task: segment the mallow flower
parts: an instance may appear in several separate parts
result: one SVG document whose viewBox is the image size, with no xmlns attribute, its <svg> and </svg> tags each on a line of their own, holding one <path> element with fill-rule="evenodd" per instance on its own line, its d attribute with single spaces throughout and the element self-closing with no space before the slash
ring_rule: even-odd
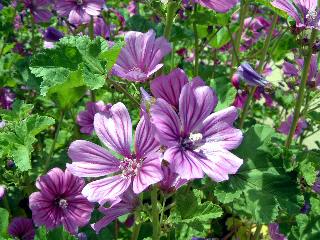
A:
<svg viewBox="0 0 320 240">
<path fill-rule="evenodd" d="M 268 227 L 269 227 L 269 234 L 271 239 L 274 240 L 287 240 L 287 238 L 281 233 L 280 232 L 279 228 L 279 224 L 275 223 L 270 223 Z"/>
<path fill-rule="evenodd" d="M 127 80 L 137 82 L 145 82 L 164 65 L 161 62 L 164 57 L 171 51 L 171 47 L 169 42 L 163 37 L 157 38 L 155 33 L 153 30 L 149 30 L 147 33 L 136 32 L 134 31 L 130 31 L 125 34 L 125 38 L 126 46 L 122 48 L 116 63 L 112 70 L 114 75 Z"/>
<path fill-rule="evenodd" d="M 11 109 L 15 98 L 15 94 L 8 88 L 2 87 L 4 88 L 0 88 L 0 108 L 5 109 Z"/>
<path fill-rule="evenodd" d="M 214 10 L 218 12 L 224 13 L 228 11 L 236 5 L 239 1 L 240 0 L 193 0 L 197 3 L 198 3 L 204 7 Z"/>
<path fill-rule="evenodd" d="M 111 200 L 108 200 L 108 202 L 111 206 L 108 208 L 103 207 L 99 207 L 99 211 L 103 214 L 105 215 L 102 219 L 95 223 L 91 225 L 92 227 L 96 232 L 98 234 L 102 228 L 106 227 L 109 224 L 121 216 L 129 213 L 133 211 L 139 204 L 139 199 L 135 193 L 130 188 L 125 192 L 124 192 L 121 196 Z"/>
<path fill-rule="evenodd" d="M 293 115 L 291 115 L 284 121 L 283 121 L 278 129 L 279 132 L 284 134 L 287 135 L 289 134 L 293 119 Z M 302 118 L 301 117 L 298 121 L 298 123 L 294 133 L 294 137 L 297 138 L 303 133 L 304 129 L 308 127 L 307 121 Z"/>
<path fill-rule="evenodd" d="M 296 21 L 296 27 L 301 28 L 315 28 L 320 29 L 320 21 L 319 10 L 317 6 L 317 0 L 276 0 L 270 3 L 274 6 L 274 7 L 284 11 Z"/>
<path fill-rule="evenodd" d="M 6 194 L 6 190 L 4 186 L 2 185 L 0 185 L 0 200 L 2 200 L 2 199 L 5 195 Z"/>
<path fill-rule="evenodd" d="M 312 188 L 316 193 L 320 194 L 320 175 L 318 175 L 318 176 L 315 183 L 314 184 Z"/>
<path fill-rule="evenodd" d="M 89 23 L 90 21 L 91 16 L 97 16 L 100 14 L 101 10 L 102 9 L 105 2 L 104 0 L 57 0 L 56 3 L 55 7 L 57 12 L 60 16 L 67 17 L 69 22 L 77 26 L 83 24 Z"/>
<path fill-rule="evenodd" d="M 74 141 L 69 148 L 68 155 L 72 160 L 72 164 L 67 164 L 67 169 L 77 176 L 82 177 L 100 177 L 110 175 L 106 177 L 92 182 L 86 185 L 82 192 L 87 197 L 89 201 L 102 203 L 109 199 L 113 199 L 119 196 L 128 189 L 132 189 L 135 194 L 138 194 L 144 190 L 150 185 L 158 182 L 163 179 L 163 174 L 161 170 L 161 155 L 159 151 L 159 144 L 154 137 L 154 130 L 149 120 L 144 116 L 142 116 L 137 126 L 134 139 L 134 152 L 132 152 L 130 147 L 132 142 L 132 124 L 127 108 L 121 103 L 117 103 L 111 107 L 110 114 L 97 113 L 94 118 L 94 128 L 97 135 L 101 142 L 111 150 L 107 150 L 93 143 L 87 141 L 81 140 Z M 110 153 L 114 151 L 117 153 L 120 159 L 117 158 Z"/>
<path fill-rule="evenodd" d="M 49 5 L 53 2 L 49 0 L 24 0 L 24 3 L 25 7 L 29 9 L 33 17 L 35 23 L 46 22 L 48 22 L 52 16 L 51 12 L 48 9 Z"/>
<path fill-rule="evenodd" d="M 8 228 L 8 232 L 10 236 L 11 236 L 15 239 L 29 240 L 33 240 L 35 236 L 35 231 L 34 227 L 33 222 L 31 219 L 23 217 L 15 217 L 11 222 Z"/>
<path fill-rule="evenodd" d="M 39 192 L 32 193 L 29 198 L 29 206 L 32 212 L 32 217 L 36 225 L 45 225 L 47 229 L 52 229 L 61 225 L 72 234 L 76 234 L 79 227 L 85 226 L 89 222 L 91 214 L 93 210 L 93 206 L 81 193 L 82 190 L 85 184 L 84 180 L 71 174 L 67 169 L 64 173 L 60 168 L 53 168 L 46 175 L 39 177 L 36 183 L 36 186 L 39 190 Z"/>
<path fill-rule="evenodd" d="M 163 180 L 158 184 L 160 189 L 164 192 L 166 193 L 170 193 L 175 191 L 179 189 L 179 188 L 184 185 L 189 181 L 185 179 L 183 179 L 177 174 L 172 171 L 168 165 L 167 167 L 164 163 L 162 166 L 162 169 L 164 176 Z"/>
<path fill-rule="evenodd" d="M 233 123 L 237 118 L 238 115 L 236 107 L 231 107 L 215 113 L 211 113 L 217 104 L 217 98 L 213 90 L 204 84 L 200 79 L 196 80 L 188 83 L 182 87 L 178 102 L 178 107 L 173 107 L 176 103 L 175 95 L 170 96 L 172 103 L 168 102 L 162 98 L 158 98 L 155 103 L 151 108 L 151 119 L 156 131 L 156 137 L 162 145 L 166 147 L 163 158 L 170 164 L 170 169 L 184 179 L 188 180 L 196 178 L 202 178 L 205 173 L 215 181 L 219 182 L 229 179 L 228 174 L 235 174 L 244 161 L 228 151 L 237 148 L 242 141 L 242 131 L 233 127 Z M 179 89 L 181 84 L 178 80 L 172 83 Z M 175 91 L 168 91 L 168 96 Z M 171 85 L 168 89 L 172 89 Z"/>
<path fill-rule="evenodd" d="M 256 72 L 251 66 L 248 62 L 244 62 L 239 66 L 237 70 L 237 74 L 239 75 L 240 79 L 247 83 L 248 85 L 253 86 L 258 86 L 265 87 L 268 83 L 268 81 L 261 75 Z"/>
</svg>

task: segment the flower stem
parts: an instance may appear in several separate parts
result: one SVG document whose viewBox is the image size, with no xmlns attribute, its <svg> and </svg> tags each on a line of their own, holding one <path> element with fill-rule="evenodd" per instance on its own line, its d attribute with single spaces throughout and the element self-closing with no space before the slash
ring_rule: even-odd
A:
<svg viewBox="0 0 320 240">
<path fill-rule="evenodd" d="M 45 162 L 44 172 L 46 172 L 48 168 L 50 162 L 52 158 L 54 153 L 55 147 L 59 134 L 64 117 L 65 113 L 65 109 L 61 110 L 60 116 L 55 132 L 55 136 L 52 144 L 51 147 L 49 154 Z"/>
<path fill-rule="evenodd" d="M 157 204 L 158 203 L 157 196 L 157 188 L 154 186 L 151 192 L 151 196 L 152 212 L 152 216 L 153 232 L 152 239 L 154 240 L 156 240 L 160 239 L 160 229 L 159 216 L 159 212 Z"/>
<path fill-rule="evenodd" d="M 317 35 L 317 30 L 313 28 L 311 35 L 310 42 L 307 53 L 305 56 L 304 61 L 304 65 L 302 73 L 302 77 L 301 82 L 299 88 L 298 96 L 296 102 L 293 119 L 291 126 L 285 145 L 288 149 L 289 148 L 292 142 L 293 138 L 298 122 L 300 116 L 300 112 L 304 99 L 305 91 L 309 73 L 311 60 L 312 56 L 312 48 Z"/>
<path fill-rule="evenodd" d="M 90 39 L 93 40 L 94 40 L 94 21 L 93 16 L 91 16 L 88 28 L 89 32 Z M 92 102 L 95 102 L 96 100 L 95 94 L 93 90 L 90 90 L 90 97 Z"/>
<path fill-rule="evenodd" d="M 261 224 L 257 224 L 255 233 L 254 234 L 254 238 L 252 239 L 256 240 L 259 240 L 259 236 L 262 228 L 262 225 Z"/>
<path fill-rule="evenodd" d="M 268 49 L 270 45 L 272 37 L 276 24 L 278 20 L 278 16 L 275 14 L 273 17 L 272 24 L 269 30 L 268 35 L 266 39 L 265 43 L 263 47 L 263 52 L 262 52 L 257 71 L 260 75 L 262 72 L 265 64 L 266 56 L 267 58 Z M 242 114 L 240 119 L 239 128 L 243 128 L 244 122 L 246 118 L 250 108 L 250 105 L 257 87 L 256 86 L 250 88 L 248 97 L 245 103 Z"/>
<path fill-rule="evenodd" d="M 169 41 L 170 40 L 170 36 L 174 20 L 174 19 L 176 12 L 176 2 L 171 0 L 167 3 L 167 11 L 165 27 L 163 36 Z"/>
<path fill-rule="evenodd" d="M 197 28 L 196 19 L 197 7 L 197 3 L 194 7 L 194 17 L 193 22 L 194 40 L 194 52 L 195 56 L 194 65 L 194 76 L 198 76 L 199 68 L 199 38 Z"/>
</svg>

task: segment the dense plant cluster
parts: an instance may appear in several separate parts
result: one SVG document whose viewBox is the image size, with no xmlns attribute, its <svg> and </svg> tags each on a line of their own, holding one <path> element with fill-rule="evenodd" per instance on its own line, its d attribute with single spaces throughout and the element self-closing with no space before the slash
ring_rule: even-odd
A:
<svg viewBox="0 0 320 240">
<path fill-rule="evenodd" d="M 320 240 L 320 73 L 318 69 L 320 45 L 320 0 L 134 0 L 130 1 L 100 0 L 0 0 L 0 239 L 44 240 L 63 239 L 150 239 L 154 240 L 173 239 L 225 239 Z"/>
</svg>

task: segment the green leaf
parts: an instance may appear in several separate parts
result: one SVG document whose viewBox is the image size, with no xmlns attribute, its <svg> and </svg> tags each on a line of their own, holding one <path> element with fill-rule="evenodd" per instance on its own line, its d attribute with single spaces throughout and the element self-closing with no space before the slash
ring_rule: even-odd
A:
<svg viewBox="0 0 320 240">
<path fill-rule="evenodd" d="M 26 119 L 27 128 L 29 133 L 30 133 L 34 136 L 51 126 L 55 123 L 55 120 L 53 118 L 45 116 L 40 116 L 37 114 L 35 114 Z"/>
<path fill-rule="evenodd" d="M 215 111 L 218 111 L 226 108 L 227 107 L 231 106 L 234 101 L 237 92 L 235 88 L 231 85 L 230 81 L 225 77 L 220 77 L 210 81 L 210 85 L 215 91 L 218 97 L 218 104 L 216 108 L 215 107 Z"/>
<path fill-rule="evenodd" d="M 60 227 L 56 228 L 50 231 L 49 232 L 47 235 L 47 239 L 50 240 L 64 239 L 65 240 L 76 240 L 76 237 L 72 236 L 71 234 L 66 231 L 65 231 L 63 227 Z"/>
<path fill-rule="evenodd" d="M 14 149 L 12 151 L 12 156 L 15 163 L 15 164 L 20 171 L 27 171 L 31 169 L 31 162 L 29 149 L 25 146 L 23 145 L 15 145 Z"/>
<path fill-rule="evenodd" d="M 257 0 L 254 2 L 260 3 L 265 6 L 269 8 L 273 11 L 279 15 L 284 18 L 287 18 L 288 17 L 287 13 L 279 9 L 274 7 L 271 5 L 271 1 L 269 0 Z"/>
<path fill-rule="evenodd" d="M 83 69 L 83 76 L 85 84 L 92 90 L 101 88 L 104 85 L 105 81 L 105 77 L 102 75 L 93 73 L 87 68 L 89 67 L 84 66 Z"/>
<path fill-rule="evenodd" d="M 37 228 L 36 233 L 35 240 L 47 240 L 47 232 L 45 227 L 43 226 L 41 226 Z"/>
<path fill-rule="evenodd" d="M 7 231 L 9 223 L 9 213 L 6 209 L 0 208 L 0 236 L 2 237 L 6 237 L 7 235 Z"/>
<path fill-rule="evenodd" d="M 320 217 L 319 215 L 313 216 L 315 215 L 309 216 L 308 216 L 304 214 L 300 214 L 296 216 L 296 218 L 297 226 L 293 226 L 292 229 L 292 238 L 289 239 L 304 240 L 319 240 L 320 238 Z"/>
</svg>

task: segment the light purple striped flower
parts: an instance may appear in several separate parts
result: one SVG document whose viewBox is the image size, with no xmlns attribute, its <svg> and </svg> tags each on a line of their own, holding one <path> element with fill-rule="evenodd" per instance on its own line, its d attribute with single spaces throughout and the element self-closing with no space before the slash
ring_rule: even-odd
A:
<svg viewBox="0 0 320 240">
<path fill-rule="evenodd" d="M 287 239 L 284 235 L 280 233 L 279 228 L 279 224 L 275 223 L 271 223 L 270 225 L 269 223 L 269 234 L 272 240 L 287 240 Z"/>
<path fill-rule="evenodd" d="M 173 86 L 168 87 L 166 99 L 170 99 L 170 103 L 159 97 L 151 108 L 152 123 L 156 129 L 156 137 L 163 146 L 167 147 L 164 154 L 164 159 L 169 162 L 171 170 L 182 178 L 188 180 L 196 178 L 202 178 L 205 173 L 215 181 L 219 182 L 229 179 L 228 174 L 235 174 L 244 161 L 228 151 L 237 148 L 240 144 L 242 140 L 242 132 L 233 127 L 233 123 L 236 119 L 238 115 L 236 107 L 231 107 L 215 113 L 211 113 L 217 104 L 217 97 L 211 88 L 203 85 L 203 81 L 196 80 L 186 84 L 182 87 L 180 96 L 177 103 L 176 93 L 180 90 L 171 91 Z M 181 82 L 177 80 L 173 82 L 177 90 L 181 88 Z M 178 108 L 174 107 L 178 104 Z"/>
<path fill-rule="evenodd" d="M 118 59 L 116 63 L 113 68 L 113 74 L 121 78 L 136 82 L 145 82 L 164 65 L 161 62 L 164 57 L 172 50 L 170 44 L 164 37 L 156 38 L 155 32 L 152 30 L 150 30 L 146 33 L 132 31 L 125 33 L 125 39 L 126 45 L 121 51 Z"/>
<path fill-rule="evenodd" d="M 270 3 L 277 8 L 284 11 L 296 21 L 296 27 L 301 28 L 315 28 L 320 29 L 320 17 L 319 10 L 317 6 L 317 0 L 276 0 Z"/>
<path fill-rule="evenodd" d="M 86 185 L 82 192 L 87 197 L 89 201 L 102 203 L 108 199 L 113 199 L 125 192 L 129 187 L 136 194 L 140 193 L 150 185 L 158 182 L 163 179 L 163 174 L 161 170 L 161 155 L 159 151 L 159 144 L 154 137 L 154 130 L 149 120 L 142 116 L 137 126 L 134 141 L 134 152 L 131 152 L 132 134 L 132 124 L 127 108 L 121 103 L 117 103 L 111 107 L 109 116 L 102 113 L 97 113 L 94 118 L 94 129 L 101 142 L 108 147 L 111 151 L 109 151 L 97 145 L 87 141 L 79 140 L 72 143 L 69 148 L 68 155 L 73 160 L 72 164 L 67 164 L 67 168 L 75 175 L 81 177 L 100 177 L 110 175 L 110 176 L 92 182 Z M 121 160 L 118 159 L 109 152 L 115 151 L 120 156 Z"/>
<path fill-rule="evenodd" d="M 79 131 L 85 134 L 90 135 L 93 133 L 94 129 L 93 122 L 94 124 L 94 118 L 95 114 L 99 112 L 103 113 L 108 114 L 110 109 L 112 105 L 110 104 L 106 104 L 105 105 L 103 101 L 100 101 L 96 102 L 88 102 L 86 105 L 86 110 L 79 113 L 77 117 L 77 124 L 81 127 Z"/>
<path fill-rule="evenodd" d="M 45 225 L 47 229 L 52 229 L 61 225 L 72 234 L 76 234 L 79 227 L 85 226 L 89 222 L 91 214 L 93 210 L 93 206 L 81 193 L 82 190 L 85 184 L 84 180 L 71 174 L 67 169 L 64 173 L 60 168 L 54 168 L 45 175 L 40 177 L 36 182 L 36 186 L 40 191 L 31 194 L 29 198 L 29 206 L 32 211 L 32 216 L 36 226 Z"/>
<path fill-rule="evenodd" d="M 55 7 L 59 15 L 64 17 L 68 17 L 68 21 L 72 24 L 77 25 L 85 24 L 90 22 L 90 16 L 97 16 L 100 14 L 101 10 L 102 9 L 105 2 L 104 0 L 57 0 L 56 3 Z"/>
<path fill-rule="evenodd" d="M 35 236 L 35 231 L 32 220 L 24 217 L 15 217 L 11 222 L 8 228 L 8 232 L 10 236 L 11 236 L 15 239 L 29 240 L 33 240 Z"/>
<path fill-rule="evenodd" d="M 210 9 L 214 10 L 218 12 L 224 13 L 228 11 L 236 5 L 239 1 L 240 0 L 193 0 L 197 3 L 198 3 L 203 6 Z"/>
</svg>

